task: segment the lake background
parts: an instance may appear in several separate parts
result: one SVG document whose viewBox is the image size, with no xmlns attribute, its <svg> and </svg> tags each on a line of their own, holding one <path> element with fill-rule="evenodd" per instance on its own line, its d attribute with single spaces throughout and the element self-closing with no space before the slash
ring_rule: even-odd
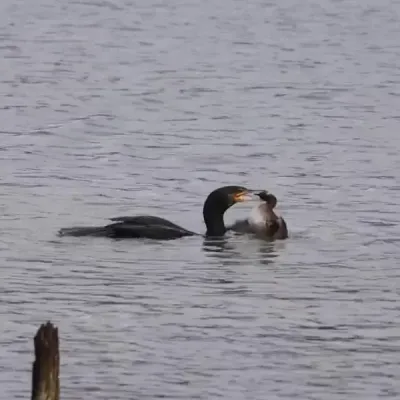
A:
<svg viewBox="0 0 400 400">
<path fill-rule="evenodd" d="M 214 1 L 61 1 L 39 0 L 35 3 L 5 0 L 0 5 L 1 96 L 0 159 L 1 183 L 0 377 L 1 399 L 28 399 L 34 334 L 41 323 L 50 320 L 59 327 L 61 354 L 61 394 L 63 399 L 264 399 L 366 400 L 400 398 L 400 271 L 400 155 L 400 1 L 391 0 L 354 2 L 350 0 Z M 201 236 L 172 241 L 115 241 L 98 238 L 57 238 L 58 228 L 76 225 L 103 225 L 109 217 L 153 213 L 203 234 L 202 203 L 210 191 L 228 183 L 268 189 L 276 195 L 291 233 L 289 240 L 270 244 L 248 237 L 228 237 L 221 244 L 206 243 Z M 252 204 L 235 205 L 226 215 L 227 223 L 247 215 Z"/>
</svg>

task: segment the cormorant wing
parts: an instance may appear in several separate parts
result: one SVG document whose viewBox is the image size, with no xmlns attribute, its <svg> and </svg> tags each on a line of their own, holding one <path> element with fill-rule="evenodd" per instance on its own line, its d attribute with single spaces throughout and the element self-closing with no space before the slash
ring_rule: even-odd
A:
<svg viewBox="0 0 400 400">
<path fill-rule="evenodd" d="M 106 228 L 108 232 L 109 236 L 119 238 L 138 238 L 161 239 L 165 240 L 168 239 L 176 239 L 185 236 L 190 236 L 195 234 L 180 227 L 174 227 L 162 225 L 141 225 L 135 222 L 136 223 L 124 222 L 117 222 L 113 224 L 108 225 Z"/>
<path fill-rule="evenodd" d="M 142 215 L 140 216 L 126 216 L 116 217 L 110 218 L 111 221 L 122 222 L 128 223 L 133 226 L 133 225 L 148 226 L 162 226 L 167 227 L 184 230 L 185 229 L 178 225 L 171 222 L 163 218 L 155 216 Z"/>
</svg>

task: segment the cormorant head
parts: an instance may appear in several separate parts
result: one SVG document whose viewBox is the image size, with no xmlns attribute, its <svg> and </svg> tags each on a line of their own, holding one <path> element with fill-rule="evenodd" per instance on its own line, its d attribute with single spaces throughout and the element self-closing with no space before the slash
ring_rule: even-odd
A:
<svg viewBox="0 0 400 400">
<path fill-rule="evenodd" d="M 262 200 L 266 202 L 271 208 L 272 209 L 276 206 L 277 202 L 277 198 L 271 193 L 269 193 L 266 191 L 262 191 L 258 193 L 256 193 L 260 198 Z"/>
<path fill-rule="evenodd" d="M 243 202 L 247 201 L 252 200 L 251 191 L 244 187 L 240 186 L 225 186 L 215 190 L 209 195 L 207 200 L 213 203 L 215 208 L 219 206 L 226 209 L 239 202 Z"/>
<path fill-rule="evenodd" d="M 215 220 L 217 215 L 221 217 L 228 208 L 237 203 L 247 201 L 252 199 L 251 191 L 244 187 L 240 186 L 225 186 L 215 190 L 209 194 L 204 204 L 203 213 L 206 221 L 211 220 Z"/>
<path fill-rule="evenodd" d="M 225 186 L 215 190 L 209 194 L 204 204 L 203 213 L 204 220 L 207 227 L 207 236 L 222 236 L 226 230 L 223 219 L 223 215 L 228 208 L 237 203 L 251 200 L 253 192 L 242 186 Z"/>
</svg>

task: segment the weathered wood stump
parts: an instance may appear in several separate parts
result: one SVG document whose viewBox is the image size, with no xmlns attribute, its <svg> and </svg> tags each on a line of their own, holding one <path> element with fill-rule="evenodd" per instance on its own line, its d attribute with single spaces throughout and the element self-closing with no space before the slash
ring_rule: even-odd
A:
<svg viewBox="0 0 400 400">
<path fill-rule="evenodd" d="M 45 325 L 41 325 L 34 338 L 35 356 L 35 360 L 33 364 L 32 377 L 32 391 L 31 400 L 59 400 L 60 389 L 59 386 L 59 348 L 58 329 L 49 322 Z"/>
</svg>

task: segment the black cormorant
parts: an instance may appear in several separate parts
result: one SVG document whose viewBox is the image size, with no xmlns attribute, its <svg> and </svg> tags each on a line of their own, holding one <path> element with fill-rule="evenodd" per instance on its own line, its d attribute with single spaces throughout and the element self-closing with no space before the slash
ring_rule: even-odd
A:
<svg viewBox="0 0 400 400">
<path fill-rule="evenodd" d="M 273 209 L 274 209 L 277 203 L 277 199 L 273 194 L 263 191 L 257 194 L 263 202 L 253 208 L 248 219 L 237 221 L 227 229 L 242 233 L 253 233 L 260 237 L 274 240 L 279 239 L 284 239 L 288 238 L 288 229 L 285 220 L 280 216 L 276 215 Z"/>
<path fill-rule="evenodd" d="M 59 231 L 59 236 L 95 236 L 117 238 L 141 238 L 160 239 L 164 240 L 182 238 L 180 237 L 197 235 L 196 233 L 189 231 L 163 218 L 152 216 L 143 215 L 141 216 L 127 216 L 111 218 L 112 223 L 101 227 L 80 227 L 64 228 Z M 203 207 L 203 217 L 207 229 L 206 234 L 207 237 L 219 237 L 224 235 L 227 230 L 225 226 L 223 217 L 225 212 L 230 207 L 236 203 L 252 200 L 251 191 L 242 186 L 226 186 L 215 190 L 208 195 Z"/>
</svg>

